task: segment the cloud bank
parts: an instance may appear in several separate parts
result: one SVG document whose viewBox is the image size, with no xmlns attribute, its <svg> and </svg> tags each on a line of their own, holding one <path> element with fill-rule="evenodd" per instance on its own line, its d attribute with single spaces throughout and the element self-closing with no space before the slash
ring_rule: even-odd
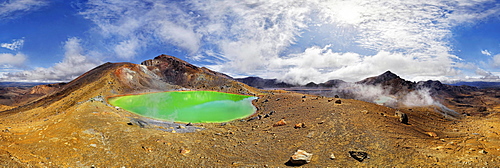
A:
<svg viewBox="0 0 500 168">
<path fill-rule="evenodd" d="M 0 65 L 14 65 L 18 66 L 23 64 L 25 61 L 27 57 L 24 54 L 20 53 L 15 54 L 7 53 L 0 53 Z"/>
<path fill-rule="evenodd" d="M 190 59 L 210 62 L 207 67 L 233 75 L 255 75 L 267 78 L 276 78 L 294 83 L 323 82 L 329 79 L 338 78 L 350 81 L 354 81 L 390 70 L 409 80 L 445 79 L 462 73 L 458 69 L 467 66 L 455 55 L 451 54 L 452 48 L 450 43 L 451 31 L 454 26 L 473 23 L 479 20 L 498 15 L 500 8 L 493 0 L 455 0 L 419 1 L 363 0 L 342 1 L 338 0 L 281 1 L 277 0 L 255 1 L 208 0 L 204 1 L 189 0 L 167 2 L 163 1 L 143 0 L 122 1 L 118 0 L 89 0 L 80 14 L 97 25 L 95 29 L 102 37 L 110 42 L 108 48 L 122 59 L 133 59 L 142 51 L 152 47 L 171 46 L 185 52 Z"/>
<path fill-rule="evenodd" d="M 47 5 L 48 3 L 44 0 L 11 0 L 9 1 L 5 1 L 1 3 L 0 4 L 0 20 L 11 19 L 15 18 L 26 13 L 39 9 L 39 8 Z"/>
<path fill-rule="evenodd" d="M 55 64 L 54 66 L 46 68 L 38 67 L 33 70 L 29 70 L 17 72 L 4 73 L 0 80 L 5 81 L 14 81 L 18 82 L 22 81 L 39 82 L 54 82 L 69 81 L 77 77 L 91 69 L 101 64 L 101 62 L 92 58 L 88 56 L 84 55 L 84 50 L 81 46 L 79 38 L 69 38 L 65 43 L 64 48 L 65 51 L 64 58 L 61 62 Z M 24 55 L 19 56 L 15 55 L 19 61 L 21 58 L 26 59 Z M 6 56 L 0 55 L 0 59 L 4 57 L 7 58 L 15 58 L 12 56 Z"/>
</svg>

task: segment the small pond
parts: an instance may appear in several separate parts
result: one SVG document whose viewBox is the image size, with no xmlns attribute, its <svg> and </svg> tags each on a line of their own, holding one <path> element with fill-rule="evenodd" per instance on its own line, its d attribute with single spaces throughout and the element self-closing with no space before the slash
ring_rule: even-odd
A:
<svg viewBox="0 0 500 168">
<path fill-rule="evenodd" d="M 252 100 L 256 99 L 256 97 L 211 91 L 175 91 L 171 92 L 164 92 L 133 95 L 129 95 L 113 97 L 108 98 L 108 102 L 112 105 L 143 116 L 157 119 L 177 122 L 192 123 L 215 123 L 224 122 L 247 117 L 255 113 L 256 109 L 252 104 Z"/>
</svg>

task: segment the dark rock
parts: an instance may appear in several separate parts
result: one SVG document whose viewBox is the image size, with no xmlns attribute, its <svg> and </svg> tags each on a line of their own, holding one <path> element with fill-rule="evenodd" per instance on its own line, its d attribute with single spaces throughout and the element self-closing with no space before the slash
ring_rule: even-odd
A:
<svg viewBox="0 0 500 168">
<path fill-rule="evenodd" d="M 408 124 L 408 118 L 407 114 L 404 113 L 400 111 L 396 111 L 395 114 L 395 116 L 399 117 L 399 121 L 404 124 Z"/>
<path fill-rule="evenodd" d="M 256 117 L 253 117 L 247 120 L 247 122 L 254 120 L 260 119 L 260 117 L 258 116 L 254 116 Z"/>
<path fill-rule="evenodd" d="M 334 98 L 339 98 L 339 95 L 334 95 Z"/>
<path fill-rule="evenodd" d="M 341 100 L 337 100 L 336 99 L 335 104 L 341 104 Z"/>
<path fill-rule="evenodd" d="M 130 120 L 130 122 L 132 125 L 136 125 L 142 128 L 144 128 L 150 125 L 145 121 L 138 119 L 133 118 L 133 119 Z M 130 125 L 129 123 L 128 125 Z"/>
<path fill-rule="evenodd" d="M 350 151 L 349 152 L 350 156 L 356 160 L 360 162 L 361 162 L 365 159 L 368 158 L 368 154 L 366 152 Z"/>
</svg>

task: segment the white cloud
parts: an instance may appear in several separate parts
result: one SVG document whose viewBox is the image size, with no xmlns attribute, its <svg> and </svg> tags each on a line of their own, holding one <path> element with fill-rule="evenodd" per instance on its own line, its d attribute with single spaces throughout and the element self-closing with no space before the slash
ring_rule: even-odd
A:
<svg viewBox="0 0 500 168">
<path fill-rule="evenodd" d="M 491 72 L 478 68 L 475 72 L 476 74 L 481 76 L 480 79 L 485 80 L 500 80 L 500 77 L 491 73 Z"/>
<path fill-rule="evenodd" d="M 8 73 L 3 75 L 4 77 L 0 80 L 7 81 L 44 81 L 48 82 L 53 81 L 68 81 L 73 79 L 81 75 L 91 69 L 99 65 L 100 61 L 95 60 L 87 56 L 83 55 L 84 51 L 80 44 L 80 39 L 76 38 L 69 38 L 65 43 L 64 47 L 65 53 L 64 58 L 61 62 L 57 63 L 53 66 L 48 68 L 43 68 L 39 67 L 32 70 L 27 71 L 15 72 Z"/>
<path fill-rule="evenodd" d="M 161 43 L 174 45 L 193 54 L 198 52 L 202 35 L 194 30 L 191 17 L 189 13 L 182 9 L 174 2 L 147 1 L 143 1 L 95 0 L 91 0 L 87 3 L 88 9 L 79 13 L 86 18 L 96 23 L 98 27 L 96 31 L 100 32 L 105 38 L 112 39 L 110 44 L 115 54 L 122 58 L 131 59 L 137 56 L 138 50 L 144 47 L 149 43 Z"/>
<path fill-rule="evenodd" d="M 493 67 L 498 68 L 500 67 L 500 54 L 496 54 L 498 55 L 493 56 L 492 65 Z"/>
<path fill-rule="evenodd" d="M 21 53 L 14 54 L 6 53 L 0 53 L 0 65 L 18 65 L 16 66 L 22 65 L 25 61 L 27 56 Z"/>
<path fill-rule="evenodd" d="M 15 18 L 15 17 L 30 11 L 36 10 L 48 4 L 45 0 L 12 0 L 10 1 L 5 1 L 2 3 L 0 3 L 0 20 L 5 19 L 10 19 Z"/>
<path fill-rule="evenodd" d="M 14 50 L 15 51 L 21 48 L 24 44 L 24 39 L 16 39 L 18 40 L 13 40 L 13 42 L 11 43 L 0 43 L 0 47 L 6 48 L 10 50 Z"/>
<path fill-rule="evenodd" d="M 481 53 L 485 55 L 490 56 L 492 55 L 490 51 L 486 50 L 481 50 Z"/>
<path fill-rule="evenodd" d="M 137 53 L 138 48 L 140 48 L 139 41 L 136 39 L 129 39 L 131 40 L 126 40 L 118 43 L 114 48 L 114 52 L 119 55 L 118 56 L 118 57 L 126 59 L 130 59 L 134 57 Z"/>
<path fill-rule="evenodd" d="M 498 15 L 500 7 L 488 5 L 495 2 L 488 0 L 456 0 L 426 1 L 358 0 L 347 1 L 333 0 L 299 0 L 283 1 L 279 0 L 257 1 L 208 0 L 204 1 L 188 0 L 179 2 L 103 0 L 90 0 L 87 4 L 87 9 L 80 14 L 97 24 L 99 32 L 107 39 L 116 39 L 111 46 L 117 54 L 124 58 L 133 58 L 140 49 L 148 49 L 148 44 L 160 44 L 174 46 L 185 51 L 194 59 L 215 59 L 215 65 L 209 67 L 230 74 L 243 74 L 282 79 L 300 83 L 312 81 L 321 82 L 334 78 L 340 78 L 346 80 L 357 80 L 370 75 L 377 75 L 389 69 L 408 79 L 440 79 L 459 74 L 457 69 L 467 64 L 459 62 L 460 58 L 450 53 L 452 49 L 450 41 L 453 26 L 472 23 L 485 18 Z"/>
</svg>

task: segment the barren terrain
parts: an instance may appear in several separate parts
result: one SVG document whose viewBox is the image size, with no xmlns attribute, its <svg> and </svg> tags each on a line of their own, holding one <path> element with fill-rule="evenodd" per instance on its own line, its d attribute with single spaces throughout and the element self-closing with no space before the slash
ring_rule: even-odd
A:
<svg viewBox="0 0 500 168">
<path fill-rule="evenodd" d="M 299 149 L 313 154 L 311 162 L 301 166 L 308 167 L 500 167 L 500 118 L 497 99 L 485 99 L 487 114 L 453 117 L 444 117 L 436 107 L 417 107 L 396 109 L 357 100 L 319 96 L 280 90 L 260 90 L 235 81 L 223 74 L 196 67 L 174 57 L 162 55 L 141 65 L 126 63 L 108 63 L 94 69 L 58 89 L 41 97 L 0 113 L 0 165 L 7 167 L 192 167 L 287 167 L 291 155 Z M 210 90 L 259 96 L 253 103 L 258 109 L 257 113 L 247 118 L 224 123 L 172 123 L 148 119 L 109 105 L 106 101 L 106 97 L 126 94 L 186 89 L 195 90 Z M 350 156 L 349 151 L 366 152 L 369 157 L 361 161 L 356 160 Z M 406 113 L 409 119 L 408 124 L 401 123 L 395 114 L 397 110 Z M 287 125 L 272 126 L 283 119 Z M 296 128 L 299 123 L 305 125 Z"/>
</svg>

